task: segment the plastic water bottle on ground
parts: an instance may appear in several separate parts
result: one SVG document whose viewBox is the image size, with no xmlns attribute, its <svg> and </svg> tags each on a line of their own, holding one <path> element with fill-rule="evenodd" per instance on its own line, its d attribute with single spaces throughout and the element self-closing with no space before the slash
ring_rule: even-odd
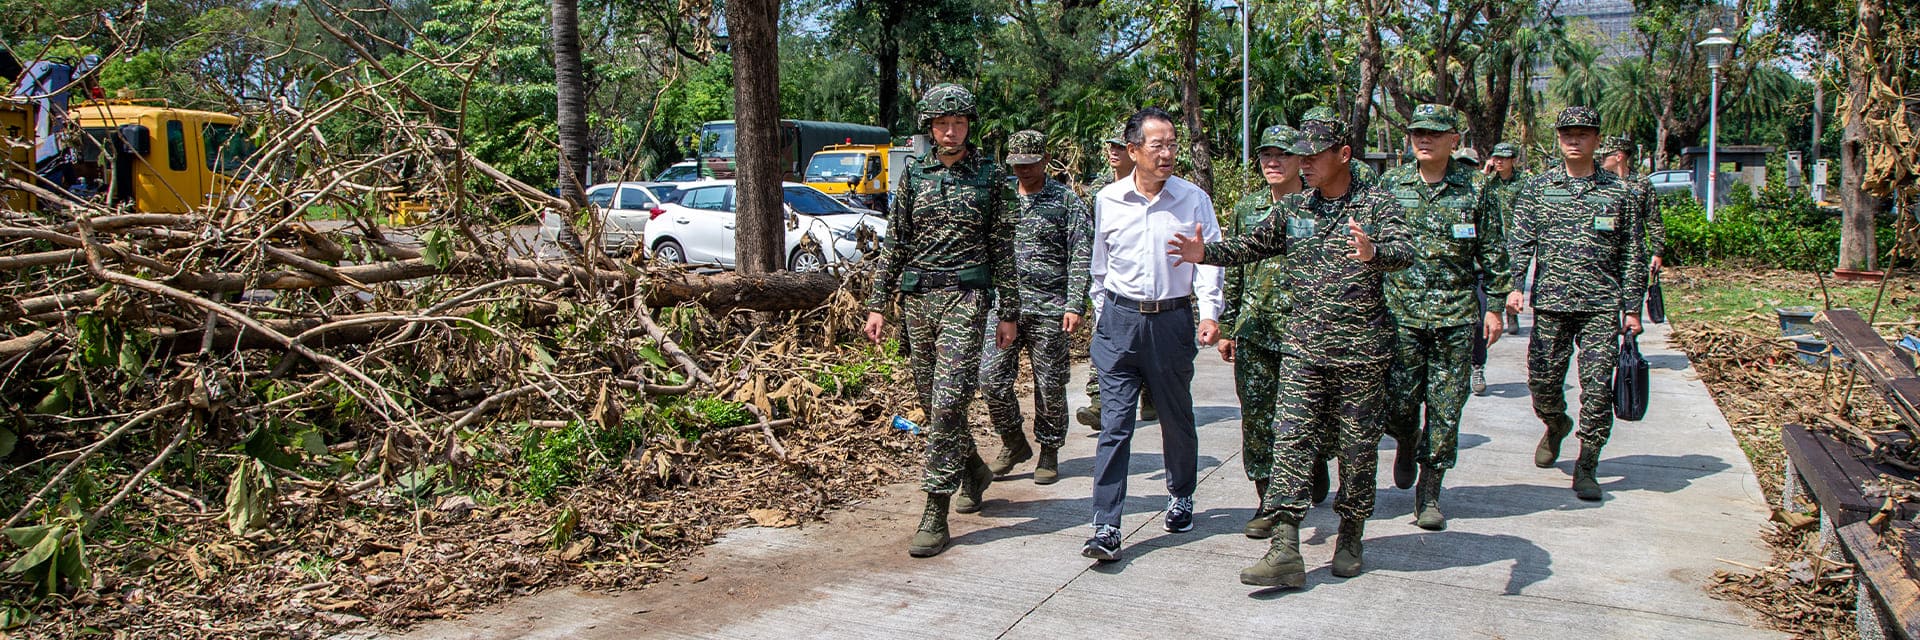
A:
<svg viewBox="0 0 1920 640">
<path fill-rule="evenodd" d="M 921 431 L 917 424 L 901 415 L 896 414 L 892 419 L 892 426 L 896 429 L 908 432 L 915 435 L 920 435 Z"/>
</svg>

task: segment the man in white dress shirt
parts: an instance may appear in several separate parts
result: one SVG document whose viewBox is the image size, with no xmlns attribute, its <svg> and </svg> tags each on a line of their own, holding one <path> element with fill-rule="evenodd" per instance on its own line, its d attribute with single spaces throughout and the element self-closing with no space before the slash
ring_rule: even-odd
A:
<svg viewBox="0 0 1920 640">
<path fill-rule="evenodd" d="M 1135 409 L 1143 386 L 1148 388 L 1159 411 L 1169 500 L 1163 526 L 1172 533 L 1191 530 L 1198 455 L 1190 384 L 1199 345 L 1212 345 L 1218 333 L 1217 320 L 1223 308 L 1222 267 L 1180 263 L 1164 249 L 1176 233 L 1200 228 L 1203 236 L 1215 240 L 1220 234 L 1212 200 L 1199 186 L 1173 175 L 1180 142 L 1171 114 L 1150 106 L 1129 117 L 1125 131 L 1128 152 L 1137 164 L 1132 174 L 1097 192 L 1090 295 L 1100 311 L 1089 353 L 1099 376 L 1102 399 L 1100 434 L 1094 469 L 1094 534 L 1083 547 L 1084 556 L 1107 562 L 1118 558 L 1122 507 L 1125 500 L 1131 437 L 1135 426 Z"/>
</svg>

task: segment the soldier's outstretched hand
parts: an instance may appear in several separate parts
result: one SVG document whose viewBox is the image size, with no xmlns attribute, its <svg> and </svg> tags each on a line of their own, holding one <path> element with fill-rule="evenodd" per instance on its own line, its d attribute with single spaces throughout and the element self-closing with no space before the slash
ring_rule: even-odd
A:
<svg viewBox="0 0 1920 640">
<path fill-rule="evenodd" d="M 1375 248 L 1371 239 L 1363 230 L 1360 224 L 1350 216 L 1348 222 L 1350 234 L 1348 241 L 1351 251 L 1346 257 L 1362 262 L 1370 262 L 1375 256 Z"/>
<path fill-rule="evenodd" d="M 1178 258 L 1175 264 L 1187 263 L 1200 264 L 1205 258 L 1205 243 L 1202 233 L 1201 224 L 1195 223 L 1192 236 L 1179 233 L 1175 233 L 1174 238 L 1168 242 L 1168 249 L 1167 254 Z"/>
</svg>

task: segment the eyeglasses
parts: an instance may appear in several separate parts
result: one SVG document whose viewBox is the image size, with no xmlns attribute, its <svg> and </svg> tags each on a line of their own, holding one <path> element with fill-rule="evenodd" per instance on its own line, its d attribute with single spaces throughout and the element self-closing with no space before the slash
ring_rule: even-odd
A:
<svg viewBox="0 0 1920 640">
<path fill-rule="evenodd" d="M 1179 144 L 1177 140 L 1155 140 L 1139 145 L 1151 154 L 1155 154 L 1176 153 L 1179 148 Z"/>
</svg>

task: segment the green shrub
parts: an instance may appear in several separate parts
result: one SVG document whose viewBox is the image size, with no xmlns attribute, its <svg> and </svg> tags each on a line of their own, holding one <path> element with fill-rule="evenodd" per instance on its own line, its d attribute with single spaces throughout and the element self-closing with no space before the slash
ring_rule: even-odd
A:
<svg viewBox="0 0 1920 640">
<path fill-rule="evenodd" d="M 1669 264 L 1737 266 L 1754 264 L 1805 271 L 1831 270 L 1836 264 L 1840 238 L 1840 217 L 1837 211 L 1820 209 L 1804 193 L 1773 186 L 1757 196 L 1750 195 L 1747 189 L 1734 189 L 1729 203 L 1716 208 L 1714 222 L 1707 222 L 1704 205 L 1681 193 L 1662 198 L 1660 205 L 1668 232 L 1666 259 Z M 1877 245 L 1883 252 L 1893 246 L 1895 232 L 1884 220 L 1876 226 Z"/>
</svg>

